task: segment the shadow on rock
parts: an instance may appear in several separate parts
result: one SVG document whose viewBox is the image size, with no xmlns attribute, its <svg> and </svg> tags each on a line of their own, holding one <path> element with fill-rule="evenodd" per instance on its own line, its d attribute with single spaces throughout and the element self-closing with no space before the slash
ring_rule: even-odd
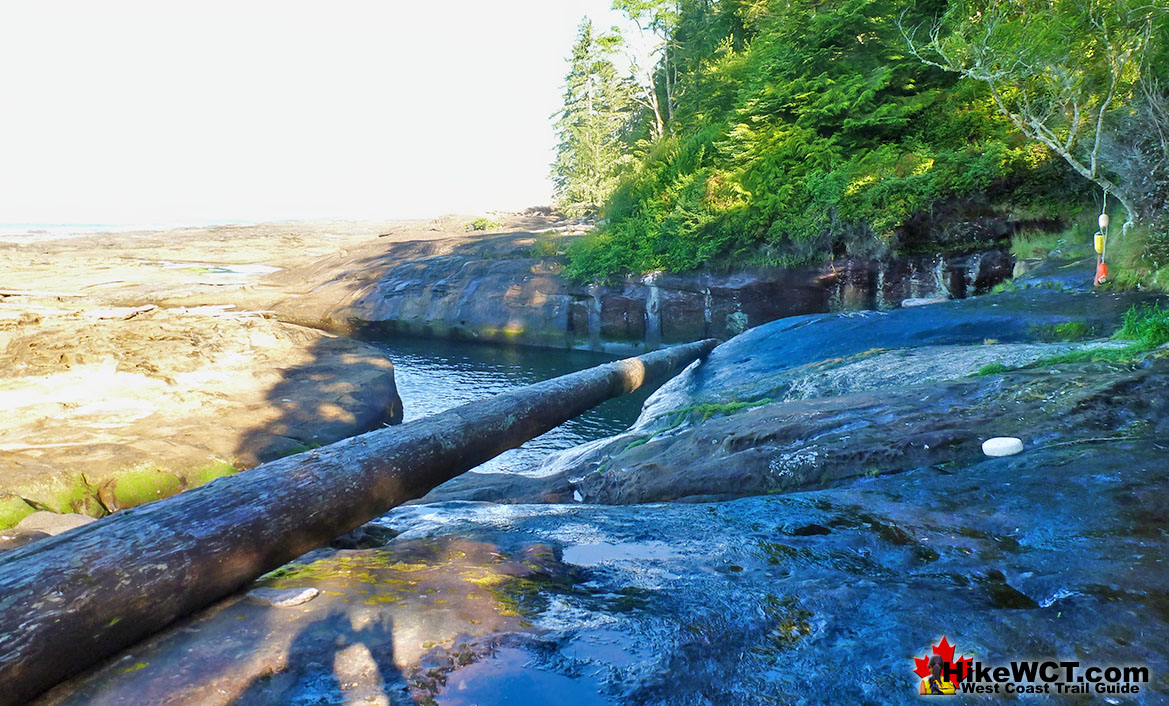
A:
<svg viewBox="0 0 1169 706">
<path fill-rule="evenodd" d="M 243 435 L 235 455 L 238 463 L 249 466 L 327 445 L 344 438 L 402 422 L 403 406 L 395 385 L 393 363 L 375 348 L 346 338 L 331 336 L 317 338 L 318 333 L 305 330 L 305 335 L 318 339 L 308 348 L 314 362 L 282 371 L 267 395 L 269 408 L 277 411 L 275 418 L 266 419 Z"/>
<path fill-rule="evenodd" d="M 307 704 L 353 702 L 375 704 L 412 704 L 403 675 L 394 662 L 393 621 L 390 615 L 334 610 L 301 628 L 289 647 L 287 665 L 283 670 L 257 678 L 233 703 L 238 706 L 257 706 L 275 704 Z"/>
</svg>

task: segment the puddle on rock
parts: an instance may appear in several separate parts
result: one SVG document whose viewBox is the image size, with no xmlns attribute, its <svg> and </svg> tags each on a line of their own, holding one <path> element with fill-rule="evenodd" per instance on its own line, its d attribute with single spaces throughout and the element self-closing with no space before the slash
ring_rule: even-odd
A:
<svg viewBox="0 0 1169 706">
<path fill-rule="evenodd" d="M 675 559 L 682 556 L 666 543 L 655 541 L 646 542 L 581 544 L 567 547 L 563 549 L 563 562 L 580 566 L 598 566 L 603 564 L 627 561 Z"/>
<path fill-rule="evenodd" d="M 459 669 L 450 674 L 446 685 L 435 698 L 436 706 L 528 706 L 532 704 L 557 704 L 561 706 L 610 706 L 611 702 L 601 695 L 597 683 L 585 677 L 570 677 L 536 668 L 532 654 L 518 648 L 502 648 L 492 657 Z"/>
</svg>

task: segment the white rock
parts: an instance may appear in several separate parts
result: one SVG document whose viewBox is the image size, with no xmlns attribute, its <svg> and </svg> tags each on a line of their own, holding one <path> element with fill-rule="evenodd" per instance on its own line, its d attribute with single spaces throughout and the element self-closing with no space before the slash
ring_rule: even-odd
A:
<svg viewBox="0 0 1169 706">
<path fill-rule="evenodd" d="M 901 307 L 906 308 L 914 307 L 946 302 L 950 300 L 945 297 L 931 297 L 929 298 L 908 298 L 901 301 Z"/>
<path fill-rule="evenodd" d="M 310 601 L 320 593 L 318 589 L 311 587 L 297 589 L 283 589 L 261 588 L 251 591 L 247 594 L 250 599 L 277 607 L 293 607 Z"/>
<path fill-rule="evenodd" d="M 983 442 L 982 447 L 984 454 L 991 457 L 998 457 L 1014 455 L 1023 451 L 1023 444 L 1020 439 L 1012 437 L 994 437 Z"/>
</svg>

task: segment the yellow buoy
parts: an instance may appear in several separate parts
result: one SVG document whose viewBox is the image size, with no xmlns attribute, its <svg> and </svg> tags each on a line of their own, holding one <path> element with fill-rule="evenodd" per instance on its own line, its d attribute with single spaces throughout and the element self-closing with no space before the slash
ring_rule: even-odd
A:
<svg viewBox="0 0 1169 706">
<path fill-rule="evenodd" d="M 1094 242 L 1095 250 L 1098 254 L 1102 255 L 1104 251 L 1105 240 L 1105 236 L 1101 233 L 1097 233 L 1094 238 Z"/>
</svg>

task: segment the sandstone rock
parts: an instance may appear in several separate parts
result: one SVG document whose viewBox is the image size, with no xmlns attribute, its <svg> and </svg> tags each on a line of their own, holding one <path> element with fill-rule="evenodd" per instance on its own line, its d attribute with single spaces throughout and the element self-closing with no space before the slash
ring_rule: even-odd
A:
<svg viewBox="0 0 1169 706">
<path fill-rule="evenodd" d="M 748 328 L 787 316 L 846 309 L 896 307 L 904 298 L 962 297 L 983 293 L 1010 276 L 1011 255 L 995 250 L 947 258 L 936 255 L 887 259 L 839 259 L 826 266 L 797 269 L 757 268 L 730 273 L 703 271 L 630 277 L 604 284 L 581 284 L 566 280 L 548 258 L 533 258 L 523 244 L 531 240 L 530 234 L 511 234 L 470 241 L 464 238 L 422 243 L 395 243 L 318 261 L 272 276 L 272 283 L 286 288 L 296 281 L 320 282 L 309 291 L 272 304 L 283 318 L 346 331 L 367 330 L 387 335 L 399 333 L 632 353 L 666 344 L 710 337 L 729 338 Z"/>
<path fill-rule="evenodd" d="M 95 521 L 93 517 L 77 514 L 61 514 L 43 511 L 39 511 L 31 514 L 24 519 L 16 526 L 16 530 L 42 532 L 54 536 L 75 528 L 80 527 Z"/>
<path fill-rule="evenodd" d="M 1057 375 L 1022 367 L 1035 360 L 1089 347 L 1119 345 L 1115 342 L 1039 343 L 1035 340 L 1051 321 L 1082 320 L 1109 331 L 1137 298 L 1031 291 L 889 312 L 797 317 L 758 327 L 715 349 L 704 364 L 668 382 L 647 401 L 637 424 L 627 434 L 549 459 L 538 485 L 510 485 L 535 500 L 573 478 L 576 493 L 590 503 L 641 503 L 681 499 L 704 500 L 821 487 L 923 467 L 965 465 L 982 455 L 980 429 L 991 428 L 1026 439 L 1105 437 L 1114 433 L 1118 418 L 1154 433 L 1169 433 L 1169 359 L 1155 359 L 1134 370 L 1100 372 L 1100 363 L 1067 364 Z M 435 490 L 434 498 L 490 499 L 490 486 L 468 482 Z M 974 376 L 992 362 L 1009 370 L 995 375 Z M 991 335 L 1003 342 L 993 346 L 981 342 Z"/>
<path fill-rule="evenodd" d="M 0 423 L 0 487 L 49 510 L 98 516 L 165 496 L 246 467 L 400 421 L 403 412 L 394 382 L 392 363 L 374 346 L 221 306 L 177 309 L 137 307 L 131 319 L 88 318 L 75 312 L 46 317 L 38 324 L 13 330 L 14 339 L 0 355 L 0 404 L 7 411 Z"/>
</svg>

